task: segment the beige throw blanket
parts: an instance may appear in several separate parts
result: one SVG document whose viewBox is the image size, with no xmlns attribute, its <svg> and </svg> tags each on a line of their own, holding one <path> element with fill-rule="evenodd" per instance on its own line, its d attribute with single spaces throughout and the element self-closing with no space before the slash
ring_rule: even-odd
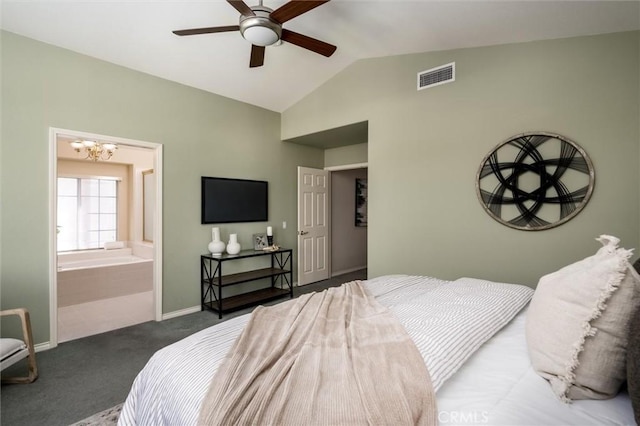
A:
<svg viewBox="0 0 640 426">
<path fill-rule="evenodd" d="M 431 381 L 422 357 L 402 326 L 389 311 L 368 294 L 360 282 L 356 281 L 318 293 L 304 295 L 288 302 L 269 307 L 258 307 L 212 380 L 200 412 L 199 425 L 437 425 L 437 414 Z"/>
</svg>

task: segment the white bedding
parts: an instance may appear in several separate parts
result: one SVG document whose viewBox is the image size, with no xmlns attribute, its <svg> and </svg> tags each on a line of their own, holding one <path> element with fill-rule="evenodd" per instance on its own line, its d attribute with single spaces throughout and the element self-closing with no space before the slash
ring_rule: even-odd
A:
<svg viewBox="0 0 640 426">
<path fill-rule="evenodd" d="M 437 398 L 440 424 L 457 425 L 635 425 L 631 402 L 627 393 L 623 391 L 614 398 L 607 400 L 577 400 L 570 404 L 565 404 L 555 397 L 547 381 L 535 373 L 529 359 L 525 337 L 526 308 L 503 329 L 477 351 L 438 391 Z"/>
<path fill-rule="evenodd" d="M 396 315 L 414 340 L 429 369 L 437 393 L 440 424 L 592 424 L 634 424 L 629 398 L 622 395 L 610 401 L 580 401 L 569 407 L 556 401 L 546 383 L 531 370 L 524 340 L 523 315 L 477 350 L 484 342 L 513 318 L 530 299 L 531 289 L 468 279 L 450 282 L 428 277 L 388 276 L 366 281 L 367 289 Z M 157 352 L 137 377 L 123 408 L 119 425 L 195 425 L 203 397 L 206 393 L 212 376 L 249 318 L 245 315 L 229 320 L 188 337 Z M 456 294 L 464 296 L 458 300 Z"/>
</svg>

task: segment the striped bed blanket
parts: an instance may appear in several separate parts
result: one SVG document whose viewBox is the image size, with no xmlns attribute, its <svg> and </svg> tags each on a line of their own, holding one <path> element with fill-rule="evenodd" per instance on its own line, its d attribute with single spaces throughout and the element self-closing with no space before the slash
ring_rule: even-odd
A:
<svg viewBox="0 0 640 426">
<path fill-rule="evenodd" d="M 415 344 L 429 372 L 436 396 L 438 390 L 480 346 L 511 320 L 530 300 L 534 290 L 526 286 L 499 283 L 469 278 L 447 281 L 429 277 L 396 275 L 381 277 L 365 281 L 364 286 L 373 297 L 395 315 Z M 210 382 L 249 320 L 250 315 L 243 315 L 196 333 L 157 352 L 138 375 L 126 400 L 119 421 L 119 425 L 196 425 Z"/>
</svg>

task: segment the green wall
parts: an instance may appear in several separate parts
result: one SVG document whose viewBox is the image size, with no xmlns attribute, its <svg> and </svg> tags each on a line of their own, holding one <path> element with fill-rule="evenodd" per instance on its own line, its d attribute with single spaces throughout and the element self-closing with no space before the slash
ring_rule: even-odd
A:
<svg viewBox="0 0 640 426">
<path fill-rule="evenodd" d="M 326 149 L 324 153 L 324 166 L 326 167 L 348 165 L 367 163 L 367 155 L 368 147 L 366 143 L 362 143 L 329 149 Z"/>
<path fill-rule="evenodd" d="M 634 32 L 372 59 L 358 61 L 284 113 L 280 114 L 170 82 L 2 31 L 2 80 L 0 166 L 0 294 L 3 308 L 22 306 L 31 309 L 36 343 L 49 340 L 49 159 L 49 126 L 164 144 L 164 218 L 163 312 L 168 313 L 198 305 L 198 258 L 210 240 L 210 227 L 200 224 L 199 177 L 205 175 L 264 179 L 270 182 L 270 222 L 281 245 L 295 247 L 296 197 L 296 166 L 324 167 L 324 151 L 279 141 L 357 122 L 368 121 L 369 206 L 368 261 L 370 277 L 391 273 L 425 274 L 450 279 L 465 275 L 535 285 L 539 276 L 596 251 L 595 236 L 606 232 L 620 237 L 627 248 L 640 246 L 640 132 L 639 81 L 640 32 Z M 518 231 L 498 224 L 484 212 L 475 195 L 475 173 L 484 154 L 509 136 L 532 130 L 558 132 L 579 143 L 590 155 L 596 168 L 596 187 L 590 203 L 576 218 L 557 228 L 539 232 Z M 416 92 L 416 73 L 455 60 L 457 71 L 455 83 Z M 242 243 L 249 244 L 250 234 L 263 231 L 266 224 L 221 225 L 223 235 L 238 231 Z M 343 163 L 328 153 L 328 162 Z M 281 230 L 282 220 L 289 223 L 287 230 Z"/>
<path fill-rule="evenodd" d="M 626 247 L 639 247 L 640 195 L 639 175 L 640 141 L 639 81 L 640 31 L 623 33 L 359 60 L 282 114 L 282 139 L 286 139 L 368 119 L 369 210 L 368 269 L 370 277 L 393 273 L 423 274 L 449 279 L 465 276 L 535 285 L 540 276 L 589 255 L 599 247 L 594 238 L 603 233 L 619 236 Z M 592 158 L 597 175 L 593 199 L 579 215 L 561 227 L 535 232 L 518 231 L 499 224 L 484 212 L 475 194 L 475 175 L 483 157 L 497 144 L 514 135 L 537 130 L 558 133 L 578 142 Z M 456 62 L 456 82 L 417 92 L 416 73 L 451 62 Z"/>
<path fill-rule="evenodd" d="M 211 237 L 210 226 L 200 225 L 200 175 L 268 180 L 270 184 L 269 224 L 273 226 L 278 244 L 296 248 L 296 166 L 323 167 L 323 150 L 280 142 L 280 114 L 181 85 L 2 31 L 2 75 L 0 192 L 2 196 L 0 223 L 0 287 L 2 308 L 25 306 L 31 311 L 35 342 L 41 343 L 49 340 L 49 169 L 49 126 L 164 144 L 163 231 L 163 312 L 167 313 L 199 305 L 199 255 L 205 252 Z M 265 232 L 266 223 L 220 225 L 224 238 L 233 231 L 239 234 L 240 243 L 249 246 L 252 232 Z M 290 224 L 286 230 L 281 229 L 283 220 Z"/>
</svg>

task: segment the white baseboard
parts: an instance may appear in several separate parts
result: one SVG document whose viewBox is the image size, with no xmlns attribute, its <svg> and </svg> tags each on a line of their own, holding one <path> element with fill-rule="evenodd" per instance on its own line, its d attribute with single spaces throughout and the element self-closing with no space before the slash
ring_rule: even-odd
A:
<svg viewBox="0 0 640 426">
<path fill-rule="evenodd" d="M 162 320 L 165 320 L 175 318 L 186 315 L 194 313 L 199 312 L 201 311 L 201 307 L 200 305 L 180 310 L 167 313 L 162 315 Z"/>
<path fill-rule="evenodd" d="M 364 266 L 360 266 L 343 270 L 337 271 L 332 272 L 332 273 L 331 277 L 335 277 L 349 273 L 361 270 L 367 268 L 367 265 L 362 265 Z"/>
<path fill-rule="evenodd" d="M 39 343 L 34 345 L 34 351 L 37 352 L 45 351 L 53 348 L 50 343 L 51 342 L 42 342 L 44 343 Z"/>
</svg>

